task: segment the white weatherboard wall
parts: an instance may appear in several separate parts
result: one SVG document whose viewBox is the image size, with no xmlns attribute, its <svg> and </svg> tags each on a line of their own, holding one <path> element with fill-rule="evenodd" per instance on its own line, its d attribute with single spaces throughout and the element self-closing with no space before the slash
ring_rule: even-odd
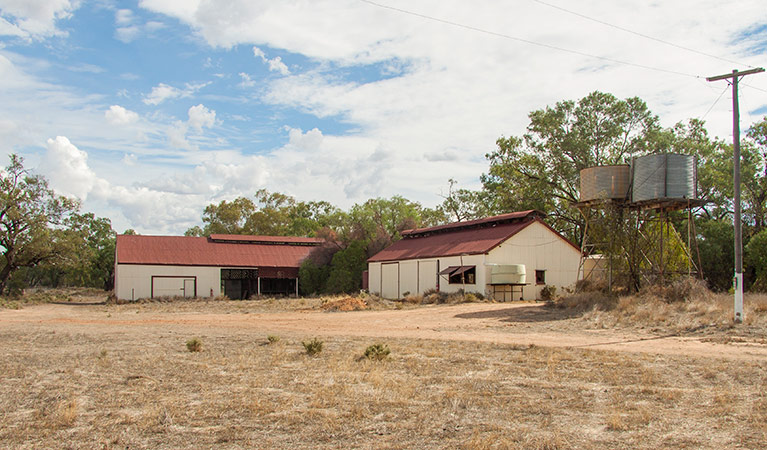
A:
<svg viewBox="0 0 767 450">
<path fill-rule="evenodd" d="M 436 287 L 436 281 L 439 277 L 439 290 L 448 293 L 456 292 L 465 287 L 460 283 L 450 284 L 447 277 L 436 274 L 450 266 L 476 266 L 476 283 L 465 285 L 466 292 L 479 292 L 488 297 L 492 294 L 491 277 L 492 264 L 525 264 L 528 285 L 524 287 L 522 295 L 524 299 L 539 299 L 541 289 L 546 285 L 555 286 L 560 293 L 562 289 L 574 287 L 577 280 L 580 261 L 580 251 L 541 222 L 533 222 L 518 233 L 505 241 L 487 254 L 456 256 L 398 261 L 369 263 L 369 291 L 388 299 L 403 298 L 405 292 L 421 294 L 425 291 Z M 536 270 L 545 270 L 545 284 L 536 285 Z"/>
<path fill-rule="evenodd" d="M 523 294 L 525 299 L 539 298 L 540 292 L 544 285 L 536 285 L 535 270 L 545 270 L 545 285 L 556 286 L 558 292 L 565 288 L 573 288 L 578 278 L 578 268 L 580 264 L 580 252 L 568 242 L 540 222 L 534 222 L 492 250 L 487 257 L 487 264 L 524 264 L 526 268 L 526 276 L 528 285 L 524 287 Z M 490 266 L 486 271 L 488 280 L 490 276 Z"/>
<path fill-rule="evenodd" d="M 134 300 L 142 298 L 150 298 L 152 294 L 152 277 L 155 276 L 154 297 L 168 295 L 184 295 L 183 286 L 183 279 L 195 279 L 197 296 L 204 297 L 211 295 L 216 296 L 220 295 L 220 267 L 148 265 L 116 264 L 116 278 L 115 293 L 118 299 L 129 300 Z"/>
<path fill-rule="evenodd" d="M 450 284 L 446 276 L 438 276 L 438 272 L 450 266 L 459 266 L 463 260 L 463 265 L 477 265 L 475 284 L 465 284 L 466 292 L 476 292 L 485 293 L 485 286 L 486 275 L 483 269 L 485 255 L 467 255 L 463 256 L 408 260 L 395 262 L 369 263 L 369 291 L 385 298 L 394 299 L 404 297 L 406 293 L 411 294 L 421 294 L 425 291 L 436 288 L 439 282 L 439 291 L 449 293 L 456 292 L 463 288 L 462 284 Z"/>
</svg>

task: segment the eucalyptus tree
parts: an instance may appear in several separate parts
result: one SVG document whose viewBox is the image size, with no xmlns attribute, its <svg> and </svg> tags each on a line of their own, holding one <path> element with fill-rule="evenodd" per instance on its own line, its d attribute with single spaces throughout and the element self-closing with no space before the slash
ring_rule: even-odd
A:
<svg viewBox="0 0 767 450">
<path fill-rule="evenodd" d="M 35 266 L 41 263 L 62 258 L 68 247 L 66 236 L 63 229 L 65 220 L 77 211 L 79 204 L 75 201 L 56 194 L 42 176 L 32 174 L 23 167 L 23 159 L 12 153 L 9 165 L 0 172 L 0 294 L 7 292 L 8 279 L 18 268 Z"/>
</svg>

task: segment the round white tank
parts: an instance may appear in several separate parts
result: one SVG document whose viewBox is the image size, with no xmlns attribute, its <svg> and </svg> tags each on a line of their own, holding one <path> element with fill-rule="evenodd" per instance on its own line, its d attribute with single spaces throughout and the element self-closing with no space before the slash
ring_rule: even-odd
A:
<svg viewBox="0 0 767 450">
<path fill-rule="evenodd" d="M 524 264 L 517 264 L 503 265 L 500 264 L 496 265 L 492 265 L 491 272 L 491 284 L 524 284 L 526 281 L 526 270 Z"/>
</svg>

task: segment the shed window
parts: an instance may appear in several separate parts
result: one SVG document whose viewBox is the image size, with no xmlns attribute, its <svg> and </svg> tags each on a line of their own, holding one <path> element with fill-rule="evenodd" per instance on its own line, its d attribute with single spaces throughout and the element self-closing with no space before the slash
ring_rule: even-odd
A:
<svg viewBox="0 0 767 450">
<path fill-rule="evenodd" d="M 538 285 L 542 285 L 546 284 L 545 275 L 546 270 L 536 270 L 535 272 L 536 284 Z"/>
<path fill-rule="evenodd" d="M 449 284 L 475 284 L 476 270 L 476 266 L 460 266 L 449 275 Z"/>
</svg>

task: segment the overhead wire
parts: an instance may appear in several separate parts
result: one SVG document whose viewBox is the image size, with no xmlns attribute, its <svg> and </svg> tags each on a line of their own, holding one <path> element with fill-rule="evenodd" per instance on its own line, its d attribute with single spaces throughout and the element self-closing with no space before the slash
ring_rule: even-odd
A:
<svg viewBox="0 0 767 450">
<path fill-rule="evenodd" d="M 730 89 L 729 86 L 728 86 L 724 88 L 724 89 L 702 117 L 700 117 L 700 120 L 704 120 L 705 118 L 711 111 L 720 100 L 725 93 Z"/>
<path fill-rule="evenodd" d="M 595 18 L 540 0 L 530 0 L 532 1 L 566 13 L 610 27 L 651 40 L 670 46 L 690 52 L 709 57 L 719 60 L 751 68 L 755 68 L 755 67 L 747 64 L 722 57 L 680 45 L 639 32 Z"/>
<path fill-rule="evenodd" d="M 432 21 L 498 37 L 554 50 L 575 54 L 618 64 L 671 74 L 695 78 L 705 78 L 701 76 L 683 72 L 624 61 L 612 58 L 552 45 L 493 31 L 440 18 L 375 2 L 371 0 L 358 0 L 364 3 L 384 9 L 386 9 Z"/>
<path fill-rule="evenodd" d="M 767 93 L 767 89 L 764 89 L 751 85 L 741 82 L 738 83 L 740 84 L 749 87 L 749 88 L 757 90 L 762 92 Z"/>
</svg>

